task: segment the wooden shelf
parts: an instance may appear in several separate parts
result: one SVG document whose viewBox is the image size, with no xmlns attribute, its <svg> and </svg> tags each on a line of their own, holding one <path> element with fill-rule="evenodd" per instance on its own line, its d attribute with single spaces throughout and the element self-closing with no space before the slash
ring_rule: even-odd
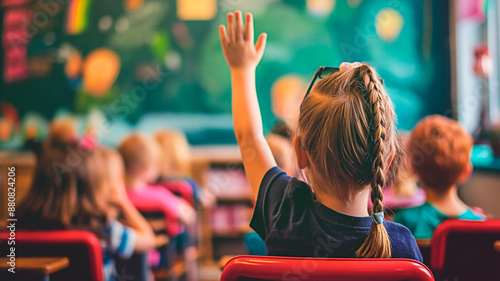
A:
<svg viewBox="0 0 500 281">
<path fill-rule="evenodd" d="M 208 162 L 212 164 L 242 163 L 242 161 L 240 152 L 238 146 L 234 145 L 226 146 L 208 145 L 210 146 L 194 146 L 191 150 L 192 157 L 192 161 L 196 163 L 202 162 Z"/>
</svg>

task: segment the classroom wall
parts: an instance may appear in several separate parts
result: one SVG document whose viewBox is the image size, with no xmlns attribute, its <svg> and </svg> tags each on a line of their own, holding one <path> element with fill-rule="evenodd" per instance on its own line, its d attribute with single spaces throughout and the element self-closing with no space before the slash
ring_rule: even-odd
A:
<svg viewBox="0 0 500 281">
<path fill-rule="evenodd" d="M 181 0 L 146 0 L 136 7 L 128 7 L 123 0 L 88 1 L 89 5 L 75 11 L 71 5 L 80 0 L 66 1 L 50 14 L 36 1 L 26 7 L 35 15 L 46 15 L 43 24 L 31 23 L 35 30 L 30 33 L 27 44 L 28 77 L 17 80 L 5 80 L 7 62 L 2 68 L 1 100 L 13 105 L 21 119 L 29 113 L 36 113 L 48 119 L 61 114 L 87 114 L 95 106 L 108 118 L 123 122 L 132 130 L 145 114 L 191 114 L 198 118 L 223 115 L 229 121 L 230 105 L 229 71 L 221 54 L 217 26 L 225 21 L 225 12 L 236 9 L 254 13 L 256 33 L 267 32 L 269 36 L 267 49 L 257 74 L 257 85 L 259 100 L 266 130 L 276 122 L 270 107 L 270 90 L 275 80 L 286 74 L 294 74 L 308 82 L 319 65 L 336 66 L 345 61 L 365 61 L 374 65 L 384 79 L 387 90 L 395 104 L 401 129 L 408 130 L 423 116 L 434 113 L 449 114 L 450 110 L 449 0 L 391 1 L 332 0 L 316 1 L 327 5 L 315 7 L 311 1 L 299 0 L 220 1 L 210 0 L 198 1 L 199 5 L 215 5 L 214 13 L 202 20 L 185 20 L 179 11 Z M 109 78 L 111 82 L 102 93 L 93 93 L 85 83 L 86 78 L 99 79 L 111 72 L 98 67 L 86 75 L 83 66 L 90 61 L 108 63 L 110 68 L 118 67 L 118 76 Z M 9 7 L 2 9 L 3 31 L 11 27 L 6 20 Z M 216 137 L 198 138 L 200 143 L 218 142 Z M 81 59 L 82 67 L 72 71 L 69 65 Z M 165 117 L 164 127 L 174 123 Z M 223 138 L 221 142 L 234 142 L 233 138 Z M 103 47 L 109 53 L 95 52 Z"/>
</svg>

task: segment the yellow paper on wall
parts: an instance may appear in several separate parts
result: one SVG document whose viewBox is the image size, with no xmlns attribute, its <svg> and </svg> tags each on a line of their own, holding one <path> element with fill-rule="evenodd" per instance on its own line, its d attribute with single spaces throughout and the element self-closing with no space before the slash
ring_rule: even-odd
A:
<svg viewBox="0 0 500 281">
<path fill-rule="evenodd" d="M 217 11 L 217 0 L 177 0 L 177 15 L 179 19 L 184 20 L 209 20 L 213 19 L 216 15 Z"/>
</svg>

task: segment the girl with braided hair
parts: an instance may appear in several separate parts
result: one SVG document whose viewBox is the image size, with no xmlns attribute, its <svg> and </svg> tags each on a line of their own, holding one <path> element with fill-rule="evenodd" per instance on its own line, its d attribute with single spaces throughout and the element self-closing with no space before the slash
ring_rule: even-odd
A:
<svg viewBox="0 0 500 281">
<path fill-rule="evenodd" d="M 390 182 L 399 166 L 401 151 L 396 134 L 395 124 L 396 118 L 392 104 L 383 87 L 383 82 L 372 67 L 359 63 L 343 63 L 339 68 L 319 67 L 300 107 L 298 126 L 293 142 L 299 168 L 303 170 L 307 183 L 291 177 L 278 168 L 264 137 L 255 84 L 255 70 L 264 53 L 267 35 L 262 33 L 254 46 L 253 18 L 251 14 L 246 14 L 246 26 L 241 12 L 228 13 L 227 26 L 220 26 L 220 37 L 223 52 L 231 71 L 232 89 L 232 107 L 234 128 L 247 176 L 257 198 L 254 213 L 250 226 L 266 241 L 268 255 L 321 257 L 408 258 L 423 261 L 411 232 L 400 224 L 384 221 L 383 188 Z M 373 204 L 373 210 L 369 211 L 367 205 L 369 198 Z"/>
</svg>

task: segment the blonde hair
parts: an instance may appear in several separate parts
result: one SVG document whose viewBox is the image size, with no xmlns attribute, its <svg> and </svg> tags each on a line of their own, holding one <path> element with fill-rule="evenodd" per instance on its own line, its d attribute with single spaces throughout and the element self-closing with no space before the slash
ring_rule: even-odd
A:
<svg viewBox="0 0 500 281">
<path fill-rule="evenodd" d="M 394 124 L 396 118 L 393 106 L 380 81 L 374 69 L 370 66 L 364 65 L 336 74 L 318 81 L 314 86 L 310 95 L 305 99 L 300 108 L 298 129 L 301 137 L 301 144 L 308 153 L 312 168 L 321 179 L 335 188 L 330 190 L 322 190 L 336 196 L 345 201 L 350 201 L 355 193 L 360 192 L 368 184 L 371 188 L 371 198 L 374 213 L 384 211 L 383 198 L 383 188 L 394 175 L 400 160 L 400 148 Z M 364 244 L 355 252 L 358 257 L 373 258 L 389 258 L 391 254 L 390 242 L 384 224 L 373 223 Z M 391 160 L 391 155 L 395 155 L 390 170 L 386 172 L 386 164 Z"/>
<path fill-rule="evenodd" d="M 130 135 L 121 142 L 118 147 L 118 150 L 122 156 L 127 174 L 135 175 L 138 173 L 142 172 L 142 170 L 151 165 L 157 166 L 159 150 L 157 144 L 150 138 L 144 135 L 137 133 L 135 133 Z"/>
<path fill-rule="evenodd" d="M 191 176 L 191 166 L 190 147 L 185 134 L 179 131 L 169 130 L 160 130 L 155 135 L 155 139 L 161 149 L 160 168 L 162 178 L 175 177 L 180 177 Z"/>
</svg>

